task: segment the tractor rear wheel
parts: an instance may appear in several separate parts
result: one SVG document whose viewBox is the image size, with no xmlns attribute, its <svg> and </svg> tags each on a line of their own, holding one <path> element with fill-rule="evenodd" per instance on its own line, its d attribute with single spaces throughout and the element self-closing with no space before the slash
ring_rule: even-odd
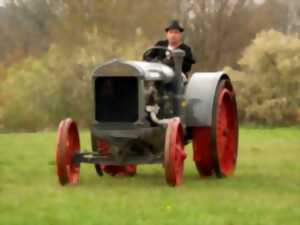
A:
<svg viewBox="0 0 300 225">
<path fill-rule="evenodd" d="M 103 176 L 103 172 L 102 168 L 100 164 L 94 164 L 96 172 L 98 175 L 98 176 L 102 177 Z"/>
<path fill-rule="evenodd" d="M 80 171 L 80 164 L 76 164 L 72 162 L 75 153 L 80 153 L 80 143 L 78 130 L 76 122 L 71 119 L 67 119 L 60 122 L 57 134 L 56 155 L 56 165 L 58 178 L 61 185 L 71 184 L 75 184 L 78 182 Z"/>
<path fill-rule="evenodd" d="M 226 177 L 230 175 L 234 172 L 236 165 L 237 160 L 238 138 L 238 120 L 236 100 L 234 91 L 229 80 L 223 80 L 219 83 L 215 99 L 213 113 L 212 128 L 212 132 L 211 136 L 212 142 L 212 154 L 214 165 L 214 170 L 217 177 Z"/>
<path fill-rule="evenodd" d="M 194 154 L 194 159 L 195 165 L 200 176 L 203 177 L 209 177 L 213 175 L 214 175 L 214 167 L 211 152 L 210 146 L 211 140 L 211 129 L 207 127 L 194 127 L 192 131 L 192 135 Z"/>
<path fill-rule="evenodd" d="M 198 171 L 201 176 L 210 176 L 215 175 L 218 177 L 226 177 L 232 174 L 235 170 L 237 159 L 238 137 L 238 126 L 237 109 L 234 91 L 230 82 L 231 81 L 225 79 L 220 81 L 218 85 L 214 101 L 212 120 L 212 127 L 201 127 L 193 128 L 193 136 L 194 160 Z"/>
<path fill-rule="evenodd" d="M 96 171 L 96 172 L 100 177 L 104 175 L 104 173 L 108 174 L 112 176 L 133 176 L 136 174 L 137 166 L 135 165 L 102 165 L 98 163 L 97 163 L 95 164 L 94 164 Z M 98 152 L 101 154 L 106 154 L 110 152 L 109 146 L 107 140 L 102 138 L 101 138 L 96 142 L 96 146 L 93 147 L 93 151 L 96 152 L 100 151 Z"/>
<path fill-rule="evenodd" d="M 182 182 L 184 167 L 184 161 L 186 157 L 184 150 L 184 135 L 182 126 L 179 118 L 173 118 L 168 124 L 166 131 L 165 139 L 164 154 L 164 160 L 165 176 L 167 183 L 171 186 L 179 186 Z"/>
<path fill-rule="evenodd" d="M 114 165 L 105 165 L 100 168 L 106 173 L 112 176 L 120 176 L 124 177 L 128 176 L 130 177 L 136 175 L 137 166 L 135 165 L 128 165 L 124 166 Z"/>
</svg>

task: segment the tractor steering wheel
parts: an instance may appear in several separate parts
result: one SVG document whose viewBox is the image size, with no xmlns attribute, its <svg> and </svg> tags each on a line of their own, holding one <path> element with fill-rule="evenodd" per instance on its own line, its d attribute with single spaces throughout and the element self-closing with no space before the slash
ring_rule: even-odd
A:
<svg viewBox="0 0 300 225">
<path fill-rule="evenodd" d="M 171 67 L 173 67 L 175 63 L 174 62 L 173 51 L 167 48 L 168 47 L 159 46 L 155 46 L 146 50 L 143 55 L 143 60 L 151 62 L 157 62 L 165 64 Z M 167 55 L 162 58 L 163 57 L 155 56 L 154 58 L 150 55 L 155 51 L 165 51 Z"/>
</svg>

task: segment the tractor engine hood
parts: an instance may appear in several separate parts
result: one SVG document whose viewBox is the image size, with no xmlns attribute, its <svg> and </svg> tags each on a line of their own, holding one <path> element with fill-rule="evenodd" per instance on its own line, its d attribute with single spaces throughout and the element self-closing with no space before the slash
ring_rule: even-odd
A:
<svg viewBox="0 0 300 225">
<path fill-rule="evenodd" d="M 166 65 L 160 63 L 156 63 L 140 61 L 130 61 L 118 60 L 116 59 L 98 67 L 92 74 L 93 77 L 103 76 L 108 77 L 115 77 L 130 76 L 143 77 L 147 81 L 162 81 L 165 83 L 169 82 L 174 78 L 175 74 L 172 68 Z"/>
</svg>

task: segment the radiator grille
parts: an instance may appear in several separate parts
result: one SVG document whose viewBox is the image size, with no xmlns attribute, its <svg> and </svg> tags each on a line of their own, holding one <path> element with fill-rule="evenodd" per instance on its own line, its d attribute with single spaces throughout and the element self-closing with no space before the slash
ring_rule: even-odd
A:
<svg viewBox="0 0 300 225">
<path fill-rule="evenodd" d="M 96 120 L 100 122 L 134 122 L 138 120 L 138 83 L 137 78 L 133 77 L 98 77 L 95 81 L 95 111 Z"/>
</svg>

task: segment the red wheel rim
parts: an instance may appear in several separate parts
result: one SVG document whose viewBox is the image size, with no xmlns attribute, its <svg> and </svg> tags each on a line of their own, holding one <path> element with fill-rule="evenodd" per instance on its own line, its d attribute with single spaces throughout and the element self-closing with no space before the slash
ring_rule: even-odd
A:
<svg viewBox="0 0 300 225">
<path fill-rule="evenodd" d="M 218 176 L 227 176 L 231 175 L 234 171 L 236 163 L 237 155 L 238 124 L 237 119 L 237 114 L 235 98 L 233 91 L 227 88 L 224 81 L 220 87 L 217 97 L 215 113 L 215 120 L 214 135 L 213 133 L 215 143 L 214 144 L 214 151 L 215 167 L 215 171 Z"/>
<path fill-rule="evenodd" d="M 193 142 L 194 158 L 195 165 L 200 176 L 205 177 L 209 177 L 213 175 L 214 175 L 214 166 L 212 157 L 211 152 L 211 144 L 210 146 L 211 138 L 211 129 L 208 127 L 194 127 L 192 133 L 193 137 L 192 138 Z"/>
<path fill-rule="evenodd" d="M 167 128 L 166 133 L 165 139 L 164 158 L 165 175 L 167 183 L 172 186 L 176 186 L 181 184 L 183 175 L 184 167 L 184 161 L 186 157 L 184 150 L 184 139 L 183 130 L 179 118 L 175 118 L 170 121 Z"/>
<path fill-rule="evenodd" d="M 78 182 L 80 170 L 80 164 L 74 164 L 72 161 L 74 154 L 80 152 L 80 144 L 78 130 L 76 123 L 71 119 L 67 119 L 60 122 L 57 135 L 56 157 L 57 173 L 59 180 L 59 182 L 63 185 L 70 183 L 70 184 L 74 184 Z"/>
<path fill-rule="evenodd" d="M 102 170 L 106 173 L 112 176 L 132 176 L 136 175 L 137 167 L 136 165 L 128 165 L 124 166 L 114 165 L 103 165 L 105 166 L 101 166 Z"/>
</svg>

